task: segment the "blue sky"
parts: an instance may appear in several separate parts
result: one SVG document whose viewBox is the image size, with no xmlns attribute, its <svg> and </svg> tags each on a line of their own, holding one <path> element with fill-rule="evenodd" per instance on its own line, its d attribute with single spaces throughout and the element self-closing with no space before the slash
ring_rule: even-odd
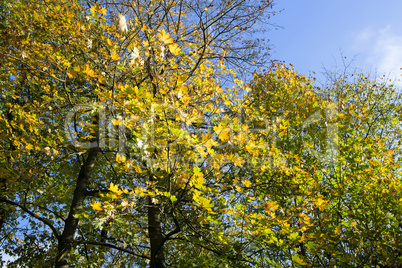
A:
<svg viewBox="0 0 402 268">
<path fill-rule="evenodd" d="M 313 71 L 319 73 L 323 71 L 323 66 L 329 69 L 336 65 L 342 68 L 341 53 L 346 56 L 348 61 L 354 59 L 353 66 L 366 72 L 390 75 L 391 79 L 401 78 L 402 56 L 402 0 L 385 0 L 379 1 L 365 0 L 331 0 L 277 0 L 274 10 L 283 10 L 270 21 L 283 28 L 266 32 L 266 37 L 270 39 L 273 47 L 271 53 L 273 59 L 283 60 L 287 63 L 292 63 L 297 71 L 307 75 Z"/>
</svg>

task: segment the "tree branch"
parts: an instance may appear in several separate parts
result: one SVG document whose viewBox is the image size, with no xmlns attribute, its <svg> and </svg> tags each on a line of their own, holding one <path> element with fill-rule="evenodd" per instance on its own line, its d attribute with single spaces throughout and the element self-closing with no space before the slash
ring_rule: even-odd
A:
<svg viewBox="0 0 402 268">
<path fill-rule="evenodd" d="M 57 239 L 59 238 L 59 235 L 57 230 L 49 220 L 39 216 L 34 213 L 22 205 L 12 201 L 4 198 L 0 198 L 0 202 L 6 203 L 11 205 L 16 206 L 20 208 L 31 216 L 38 220 L 42 222 L 50 228 Z"/>
</svg>

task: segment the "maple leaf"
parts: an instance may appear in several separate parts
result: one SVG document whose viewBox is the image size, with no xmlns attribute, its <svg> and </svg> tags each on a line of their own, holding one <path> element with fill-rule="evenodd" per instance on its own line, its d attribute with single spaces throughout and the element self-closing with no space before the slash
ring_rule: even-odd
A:
<svg viewBox="0 0 402 268">
<path fill-rule="evenodd" d="M 90 204 L 92 208 L 98 211 L 102 211 L 103 209 L 100 202 L 94 201 Z"/>
<path fill-rule="evenodd" d="M 117 61 L 120 60 L 121 56 L 118 54 L 117 54 L 115 50 L 114 50 L 111 55 L 111 57 L 112 59 Z"/>
<path fill-rule="evenodd" d="M 125 162 L 126 160 L 126 156 L 123 154 L 118 153 L 117 155 L 116 153 L 116 161 L 119 163 Z M 118 124 L 120 123 L 119 121 Z"/>
<path fill-rule="evenodd" d="M 387 155 L 389 159 L 393 159 L 393 151 L 391 150 L 387 150 L 386 155 Z"/>
<path fill-rule="evenodd" d="M 229 140 L 230 136 L 231 129 L 227 127 L 219 126 L 218 127 L 214 127 L 214 129 L 215 133 L 219 135 L 219 139 L 224 142 Z"/>
<path fill-rule="evenodd" d="M 126 189 L 122 189 L 122 191 L 126 194 L 128 194 L 130 192 Z"/>
<path fill-rule="evenodd" d="M 314 201 L 315 205 L 322 211 L 326 207 L 327 203 L 325 200 L 319 197 L 319 198 Z"/>
<path fill-rule="evenodd" d="M 92 7 L 91 5 L 90 11 L 93 16 L 95 16 L 96 12 L 98 8 L 97 5 L 93 5 Z"/>
<path fill-rule="evenodd" d="M 200 174 L 197 174 L 194 176 L 197 182 L 202 185 L 204 182 L 204 178 L 202 173 L 198 173 Z"/>
<path fill-rule="evenodd" d="M 235 187 L 237 192 L 239 192 L 239 193 L 243 191 L 243 190 L 240 186 L 236 185 Z"/>
<path fill-rule="evenodd" d="M 181 52 L 180 48 L 179 48 L 177 43 L 173 43 L 175 44 L 170 44 L 169 47 L 170 52 L 175 55 L 177 56 L 178 54 L 179 56 L 180 50 Z"/>
<path fill-rule="evenodd" d="M 108 14 L 107 13 L 107 10 L 105 6 L 104 8 L 100 9 L 100 13 L 104 15 Z"/>
<path fill-rule="evenodd" d="M 266 211 L 268 212 L 272 211 L 276 211 L 279 207 L 279 206 L 276 202 L 275 200 L 274 202 L 266 203 L 264 204 L 265 208 Z"/>
<path fill-rule="evenodd" d="M 85 69 L 84 69 L 87 75 L 91 77 L 96 77 L 97 73 L 88 65 L 90 64 L 86 64 L 85 67 Z"/>
<path fill-rule="evenodd" d="M 107 189 L 117 195 L 121 195 L 122 193 L 122 191 L 117 188 L 119 187 L 111 182 L 110 187 Z"/>
<path fill-rule="evenodd" d="M 245 187 L 249 188 L 252 184 L 249 180 L 246 180 L 242 183 L 246 186 Z"/>
<path fill-rule="evenodd" d="M 161 30 L 157 35 L 159 40 L 165 44 L 167 45 L 169 44 L 171 44 L 175 41 L 170 37 L 170 33 L 165 31 L 166 30 Z"/>
</svg>

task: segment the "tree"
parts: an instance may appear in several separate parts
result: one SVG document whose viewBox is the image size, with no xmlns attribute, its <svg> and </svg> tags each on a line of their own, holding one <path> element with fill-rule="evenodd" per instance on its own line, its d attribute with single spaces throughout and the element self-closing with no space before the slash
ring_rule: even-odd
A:
<svg viewBox="0 0 402 268">
<path fill-rule="evenodd" d="M 281 152 L 274 168 L 248 173 L 258 184 L 252 190 L 253 199 L 266 201 L 254 208 L 254 214 L 247 213 L 252 218 L 261 220 L 253 229 L 251 241 L 255 241 L 253 248 L 260 248 L 262 254 L 256 257 L 261 267 L 268 265 L 280 267 L 290 264 L 317 267 L 378 267 L 399 267 L 402 262 L 400 247 L 400 224 L 401 220 L 400 193 L 400 163 L 397 157 L 400 153 L 400 122 L 401 96 L 394 87 L 381 79 L 373 80 L 361 74 L 329 75 L 329 85 L 323 89 L 313 87 L 309 79 L 297 74 L 293 69 L 279 64 L 272 70 L 255 76 L 249 100 L 250 113 L 254 115 L 254 124 L 262 123 L 261 118 L 266 120 L 271 127 L 261 137 Z"/>
<path fill-rule="evenodd" d="M 143 266 L 148 261 L 151 267 L 164 267 L 166 262 L 178 266 L 185 266 L 189 259 L 179 259 L 173 254 L 182 251 L 199 256 L 199 260 L 204 263 L 237 262 L 239 257 L 225 252 L 231 241 L 223 239 L 215 219 L 214 227 L 207 226 L 215 212 L 206 196 L 215 192 L 206 182 L 212 183 L 226 169 L 216 162 L 226 153 L 214 153 L 213 126 L 225 118 L 223 107 L 234 100 L 241 87 L 241 80 L 235 80 L 240 88 L 225 89 L 225 81 L 236 75 L 228 66 L 236 68 L 261 56 L 264 46 L 255 39 L 247 39 L 247 35 L 258 29 L 259 19 L 269 19 L 271 1 L 216 1 L 212 2 L 158 1 L 83 3 L 72 1 L 27 1 L 1 2 L 5 17 L 2 32 L 2 84 L 5 90 L 1 100 L 2 156 L 2 215 L 14 208 L 13 218 L 7 219 L 2 230 L 6 253 L 18 256 L 13 265 L 66 267 L 70 264 L 116 265 Z M 215 169 L 209 169 L 205 159 L 206 149 L 214 158 Z M 220 141 L 227 141 L 224 134 Z"/>
</svg>

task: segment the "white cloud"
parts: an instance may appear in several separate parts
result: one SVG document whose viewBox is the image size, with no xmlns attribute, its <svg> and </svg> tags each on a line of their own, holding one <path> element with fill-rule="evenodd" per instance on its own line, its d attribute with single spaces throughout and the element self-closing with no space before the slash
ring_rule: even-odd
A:
<svg viewBox="0 0 402 268">
<path fill-rule="evenodd" d="M 354 51 L 360 54 L 359 58 L 363 57 L 369 67 L 376 70 L 379 75 L 389 75 L 389 78 L 393 80 L 401 79 L 402 69 L 402 33 L 398 33 L 392 30 L 389 26 L 382 29 L 377 29 L 369 28 L 365 29 L 359 34 L 355 38 L 353 47 Z M 402 86 L 402 80 L 396 83 Z"/>
</svg>

